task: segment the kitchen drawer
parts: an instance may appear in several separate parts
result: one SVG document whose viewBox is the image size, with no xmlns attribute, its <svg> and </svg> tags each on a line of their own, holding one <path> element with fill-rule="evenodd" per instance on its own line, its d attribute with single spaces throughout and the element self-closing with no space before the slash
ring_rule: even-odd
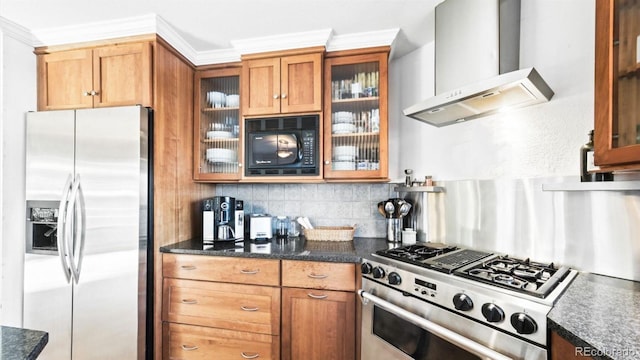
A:
<svg viewBox="0 0 640 360">
<path fill-rule="evenodd" d="M 203 360 L 208 359 L 263 359 L 280 360 L 280 337 L 276 336 L 212 328 L 169 323 L 163 323 L 163 359 Z"/>
<path fill-rule="evenodd" d="M 166 278 L 163 283 L 163 320 L 166 321 L 267 334 L 278 335 L 280 328 L 280 288 L 263 286 L 229 284 L 187 280 L 171 279 Z"/>
<path fill-rule="evenodd" d="M 356 286 L 355 281 L 356 273 L 355 264 L 351 263 L 338 263 L 324 262 L 304 261 L 282 260 L 282 286 L 287 287 L 326 289 L 334 290 L 355 291 Z"/>
<path fill-rule="evenodd" d="M 280 269 L 279 260 L 226 257 L 216 256 L 163 254 L 163 276 L 166 278 L 176 278 L 248 284 L 275 286 L 279 286 Z"/>
</svg>

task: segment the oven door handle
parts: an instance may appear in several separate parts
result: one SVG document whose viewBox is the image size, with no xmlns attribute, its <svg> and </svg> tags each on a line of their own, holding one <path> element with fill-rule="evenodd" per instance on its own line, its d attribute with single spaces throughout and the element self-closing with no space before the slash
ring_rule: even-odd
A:
<svg viewBox="0 0 640 360">
<path fill-rule="evenodd" d="M 358 295 L 362 298 L 364 305 L 369 301 L 401 318 L 425 329 L 429 331 L 433 334 L 457 346 L 482 357 L 497 360 L 512 360 L 512 358 L 501 354 L 487 347 L 446 328 L 423 318 L 393 304 L 363 290 L 359 288 Z"/>
</svg>

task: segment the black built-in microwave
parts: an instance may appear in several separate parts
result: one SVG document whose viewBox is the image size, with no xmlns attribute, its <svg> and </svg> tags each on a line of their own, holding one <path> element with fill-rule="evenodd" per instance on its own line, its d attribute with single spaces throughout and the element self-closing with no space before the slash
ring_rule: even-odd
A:
<svg viewBox="0 0 640 360">
<path fill-rule="evenodd" d="M 320 174 L 319 153 L 319 115 L 303 115 L 299 116 L 245 119 L 245 176 L 315 176 Z"/>
</svg>

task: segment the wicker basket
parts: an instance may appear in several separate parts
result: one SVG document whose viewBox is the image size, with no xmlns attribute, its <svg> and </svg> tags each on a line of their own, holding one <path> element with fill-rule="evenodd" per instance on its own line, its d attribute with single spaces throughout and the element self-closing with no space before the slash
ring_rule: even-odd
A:
<svg viewBox="0 0 640 360">
<path fill-rule="evenodd" d="M 306 239 L 312 241 L 352 241 L 355 231 L 355 227 L 349 226 L 342 226 L 338 227 L 328 226 L 321 226 L 311 229 L 305 229 L 304 234 Z"/>
</svg>

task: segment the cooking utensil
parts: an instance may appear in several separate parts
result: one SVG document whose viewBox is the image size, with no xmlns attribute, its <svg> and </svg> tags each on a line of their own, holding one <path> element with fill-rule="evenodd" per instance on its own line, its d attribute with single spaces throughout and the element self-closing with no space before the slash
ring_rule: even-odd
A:
<svg viewBox="0 0 640 360">
<path fill-rule="evenodd" d="M 377 204 L 377 206 L 378 210 L 381 215 L 386 218 L 387 216 L 386 212 L 384 208 L 385 207 L 385 203 L 386 202 L 382 201 Z"/>
<path fill-rule="evenodd" d="M 401 218 L 407 215 L 409 212 L 412 206 L 411 204 L 405 201 L 400 207 L 399 210 L 399 217 Z"/>
<path fill-rule="evenodd" d="M 395 210 L 395 207 L 392 201 L 389 200 L 385 203 L 384 208 L 388 218 L 392 218 L 394 216 L 392 216 Z"/>
</svg>

